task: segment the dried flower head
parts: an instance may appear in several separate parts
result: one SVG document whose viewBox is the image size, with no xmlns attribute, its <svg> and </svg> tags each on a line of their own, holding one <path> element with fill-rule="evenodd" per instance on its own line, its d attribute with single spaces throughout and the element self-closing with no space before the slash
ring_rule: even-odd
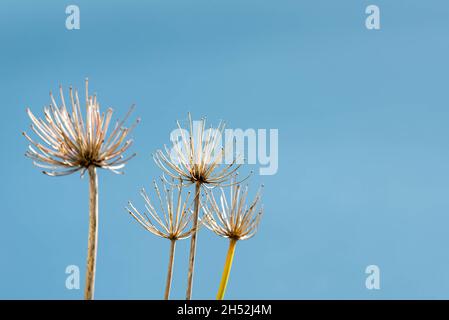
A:
<svg viewBox="0 0 449 320">
<path fill-rule="evenodd" d="M 43 144 L 34 141 L 24 131 L 23 135 L 31 142 L 26 156 L 32 159 L 35 165 L 46 169 L 43 173 L 52 176 L 61 176 L 70 174 L 80 170 L 84 173 L 89 166 L 107 169 L 115 173 L 123 173 L 118 171 L 124 167 L 127 161 L 134 157 L 135 153 L 124 159 L 124 154 L 132 144 L 132 139 L 125 140 L 140 120 L 139 118 L 130 128 L 122 127 L 133 109 L 133 105 L 122 121 L 117 121 L 111 133 L 108 136 L 108 130 L 112 117 L 113 111 L 110 107 L 105 113 L 100 113 L 100 107 L 96 95 L 89 96 L 87 78 L 85 82 L 86 116 L 84 121 L 81 110 L 81 106 L 77 91 L 73 92 L 71 86 L 69 91 L 71 111 L 66 106 L 62 88 L 60 86 L 60 95 L 61 103 L 59 107 L 51 93 L 51 104 L 44 108 L 44 119 L 37 119 L 28 107 L 27 112 L 32 122 L 31 130 L 42 140 Z"/>
<path fill-rule="evenodd" d="M 189 204 L 190 192 L 188 192 L 184 200 L 182 198 L 182 184 L 166 183 L 164 179 L 161 179 L 162 189 L 162 193 L 156 181 L 153 181 L 155 191 L 158 198 L 160 208 L 160 212 L 158 212 L 148 196 L 144 188 L 142 189 L 141 194 L 145 202 L 146 211 L 141 214 L 130 201 L 129 205 L 126 209 L 133 218 L 148 231 L 158 236 L 172 240 L 178 240 L 188 238 L 195 230 L 191 227 L 192 215 L 192 211 Z"/>
<path fill-rule="evenodd" d="M 263 207 L 259 205 L 261 197 L 261 189 L 259 189 L 255 198 L 249 206 L 246 203 L 248 192 L 248 186 L 242 188 L 239 184 L 230 186 L 230 201 L 228 202 L 223 188 L 220 188 L 221 192 L 220 199 L 221 206 L 216 201 L 212 191 L 206 191 L 206 203 L 202 203 L 202 207 L 204 213 L 202 221 L 206 227 L 220 236 L 236 240 L 243 240 L 251 238 L 256 233 L 263 211 Z"/>
<path fill-rule="evenodd" d="M 172 149 L 168 149 L 164 144 L 164 151 L 159 149 L 153 157 L 157 165 L 172 178 L 176 178 L 181 177 L 183 183 L 199 183 L 213 186 L 217 186 L 228 180 L 238 169 L 241 165 L 237 163 L 237 158 L 233 158 L 232 162 L 221 166 L 227 146 L 223 147 L 221 139 L 226 124 L 221 120 L 217 128 L 212 128 L 206 129 L 206 121 L 204 118 L 197 122 L 195 127 L 189 112 L 189 130 L 182 129 L 178 120 L 177 125 L 180 133 L 181 141 L 173 141 Z"/>
</svg>

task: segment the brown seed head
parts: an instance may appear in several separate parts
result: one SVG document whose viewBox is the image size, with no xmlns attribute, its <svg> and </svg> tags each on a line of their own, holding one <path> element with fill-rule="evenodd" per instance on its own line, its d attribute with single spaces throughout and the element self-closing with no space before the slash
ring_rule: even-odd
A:
<svg viewBox="0 0 449 320">
<path fill-rule="evenodd" d="M 224 183 L 238 170 L 241 165 L 237 163 L 237 158 L 233 158 L 232 162 L 228 164 L 222 164 L 223 159 L 227 146 L 223 147 L 221 139 L 225 126 L 224 122 L 220 122 L 217 128 L 212 128 L 206 129 L 206 121 L 204 118 L 197 122 L 198 126 L 194 128 L 193 122 L 189 112 L 189 131 L 182 129 L 178 121 L 177 124 L 180 134 L 180 141 L 173 141 L 172 150 L 165 146 L 163 150 L 158 150 L 153 157 L 157 165 L 168 175 L 173 178 L 177 179 L 181 177 L 183 183 L 199 183 L 214 186 L 218 186 Z"/>
<path fill-rule="evenodd" d="M 66 107 L 63 91 L 60 86 L 60 106 L 56 102 L 53 96 L 50 92 L 51 104 L 44 108 L 44 119 L 39 119 L 27 108 L 27 112 L 32 122 L 31 130 L 40 138 L 41 142 L 37 142 L 29 137 L 27 133 L 22 133 L 31 144 L 25 155 L 32 159 L 35 165 L 46 169 L 44 173 L 51 176 L 61 176 L 70 174 L 80 170 L 84 173 L 89 166 L 93 166 L 110 170 L 117 174 L 125 166 L 126 162 L 135 156 L 135 153 L 125 159 L 124 154 L 134 142 L 127 137 L 141 119 L 137 119 L 129 129 L 123 126 L 133 109 L 133 105 L 123 120 L 117 121 L 109 135 L 108 132 L 113 112 L 110 107 L 105 113 L 100 113 L 100 107 L 96 95 L 88 96 L 88 80 L 86 79 L 86 101 L 85 119 L 83 119 L 79 97 L 77 91 L 73 92 L 71 87 L 69 91 L 71 110 Z"/>
<path fill-rule="evenodd" d="M 246 203 L 248 192 L 248 187 L 246 186 L 243 188 L 239 184 L 230 186 L 230 198 L 229 203 L 222 187 L 221 189 L 220 206 L 216 201 L 212 191 L 206 191 L 206 201 L 202 203 L 202 207 L 204 213 L 202 221 L 206 227 L 220 236 L 237 240 L 243 240 L 251 238 L 257 231 L 263 211 L 263 207 L 259 205 L 261 197 L 261 190 L 260 188 L 255 198 L 249 206 Z"/>
<path fill-rule="evenodd" d="M 147 230 L 158 236 L 172 240 L 176 240 L 188 238 L 195 230 L 191 227 L 192 215 L 192 211 L 189 204 L 190 192 L 188 192 L 184 200 L 182 198 L 182 184 L 175 184 L 173 180 L 170 184 L 166 183 L 164 179 L 161 179 L 162 188 L 162 192 L 155 181 L 153 181 L 155 192 L 157 194 L 160 210 L 157 210 L 143 188 L 141 194 L 145 202 L 145 206 L 146 210 L 141 213 L 134 206 L 131 202 L 128 202 L 129 206 L 126 209 L 131 216 L 141 225 Z"/>
</svg>

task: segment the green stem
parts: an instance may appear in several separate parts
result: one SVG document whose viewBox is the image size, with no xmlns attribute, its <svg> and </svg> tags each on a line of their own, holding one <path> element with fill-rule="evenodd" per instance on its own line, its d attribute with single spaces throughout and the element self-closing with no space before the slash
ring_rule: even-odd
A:
<svg viewBox="0 0 449 320">
<path fill-rule="evenodd" d="M 222 276 L 220 283 L 219 289 L 216 298 L 218 300 L 223 300 L 225 294 L 228 281 L 230 274 L 231 269 L 234 255 L 237 241 L 236 239 L 230 239 L 230 243 L 226 259 Z"/>
</svg>

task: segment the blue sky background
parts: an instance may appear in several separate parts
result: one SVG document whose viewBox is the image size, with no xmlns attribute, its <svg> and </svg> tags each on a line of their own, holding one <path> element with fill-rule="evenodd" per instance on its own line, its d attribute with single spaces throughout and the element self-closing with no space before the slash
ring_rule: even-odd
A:
<svg viewBox="0 0 449 320">
<path fill-rule="evenodd" d="M 23 155 L 28 145 L 20 133 L 31 123 L 24 112 L 27 105 L 38 115 L 49 100 L 48 91 L 72 84 L 82 89 L 84 77 L 89 76 L 91 90 L 97 92 L 103 107 L 112 106 L 121 117 L 133 102 L 142 121 L 134 134 L 137 158 L 130 162 L 123 177 L 100 171 L 100 223 L 96 291 L 97 299 L 160 299 L 163 294 L 169 242 L 145 232 L 122 210 L 129 198 L 141 205 L 138 190 L 161 173 L 149 155 L 168 141 L 176 119 L 185 119 L 189 110 L 198 118 L 205 114 L 213 124 L 224 118 L 231 128 L 279 128 L 279 171 L 275 176 L 253 177 L 253 188 L 263 181 L 265 213 L 258 235 L 238 245 L 226 298 L 245 299 L 336 299 L 449 298 L 449 111 L 448 107 L 449 43 L 449 3 L 445 1 L 265 1 L 248 0 L 140 1 L 31 1 L 3 0 L 0 4 L 0 90 L 2 115 L 0 119 L 2 219 L 0 225 L 0 299 L 81 299 L 83 295 L 88 216 L 88 181 L 76 175 L 60 178 L 45 177 Z M 203 230 L 199 238 L 193 298 L 214 299 L 227 249 L 227 241 Z M 173 298 L 185 298 L 188 241 L 179 242 L 175 265 Z M 373 3 L 381 8 L 381 31 L 370 31 L 365 28 L 365 7 Z M 381 290 L 371 292 L 365 288 L 365 268 L 372 263 L 381 268 Z M 81 11 L 81 30 L 65 30 L 65 6 L 77 3 Z M 65 289 L 65 268 L 72 263 L 81 267 L 81 291 Z"/>
</svg>

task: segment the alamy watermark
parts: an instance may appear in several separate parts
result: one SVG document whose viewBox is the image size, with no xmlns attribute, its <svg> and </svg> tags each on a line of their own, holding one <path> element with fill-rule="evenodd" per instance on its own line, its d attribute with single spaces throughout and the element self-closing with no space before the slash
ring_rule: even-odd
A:
<svg viewBox="0 0 449 320">
<path fill-rule="evenodd" d="M 192 132 L 192 142 L 202 133 L 203 146 L 199 146 L 204 150 L 208 149 L 211 154 L 210 163 L 215 162 L 218 157 L 217 163 L 230 165 L 231 163 L 242 164 L 259 165 L 259 175 L 273 175 L 277 173 L 278 169 L 278 129 L 257 129 L 249 128 L 244 130 L 239 128 L 235 129 L 228 128 L 223 130 L 212 128 L 202 130 L 202 121 L 193 121 Z M 173 145 L 170 151 L 170 157 L 173 162 L 179 161 L 178 154 L 187 154 L 191 146 L 184 142 L 190 138 L 190 134 L 189 130 L 178 128 L 171 132 L 170 139 Z"/>
<path fill-rule="evenodd" d="M 374 5 L 370 5 L 366 7 L 365 12 L 365 13 L 369 15 L 367 16 L 365 21 L 365 25 L 368 30 L 379 30 L 380 28 L 380 10 L 378 6 Z"/>
<path fill-rule="evenodd" d="M 368 275 L 365 281 L 365 287 L 369 290 L 379 290 L 380 288 L 380 268 L 376 265 L 370 265 L 366 267 L 365 272 Z"/>
<path fill-rule="evenodd" d="M 70 30 L 79 30 L 80 28 L 80 10 L 78 6 L 76 5 L 70 5 L 66 7 L 65 12 L 67 15 L 65 24 L 67 29 Z"/>
<path fill-rule="evenodd" d="M 78 266 L 76 265 L 68 265 L 66 268 L 65 273 L 69 275 L 66 278 L 65 285 L 66 289 L 71 290 L 76 290 L 80 289 L 80 270 Z"/>
</svg>

